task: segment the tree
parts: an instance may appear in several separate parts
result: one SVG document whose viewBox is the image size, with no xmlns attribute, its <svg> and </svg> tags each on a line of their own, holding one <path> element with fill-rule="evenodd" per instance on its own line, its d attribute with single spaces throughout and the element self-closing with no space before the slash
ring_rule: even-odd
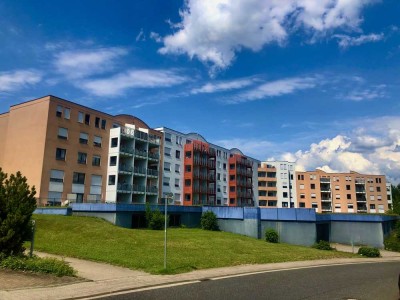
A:
<svg viewBox="0 0 400 300">
<path fill-rule="evenodd" d="M 36 191 L 34 185 L 31 189 L 27 183 L 26 177 L 22 176 L 20 172 L 13 174 L 8 178 L 8 175 L 0 169 L 0 253 L 7 256 L 20 254 L 24 252 L 23 243 L 31 237 L 32 231 L 32 225 L 31 218 L 33 213 L 36 208 L 36 201 L 35 197 Z"/>
<path fill-rule="evenodd" d="M 400 216 L 400 184 L 399 184 L 396 186 L 392 185 L 392 209 L 395 214 L 399 214 Z"/>
</svg>

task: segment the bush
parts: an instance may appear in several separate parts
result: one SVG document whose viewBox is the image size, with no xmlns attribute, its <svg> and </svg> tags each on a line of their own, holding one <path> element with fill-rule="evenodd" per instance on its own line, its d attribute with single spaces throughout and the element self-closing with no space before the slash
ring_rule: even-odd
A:
<svg viewBox="0 0 400 300">
<path fill-rule="evenodd" d="M 360 247 L 358 251 L 358 254 L 361 255 L 368 257 L 380 257 L 380 253 L 379 249 L 371 247 Z"/>
<path fill-rule="evenodd" d="M 279 240 L 279 236 L 276 230 L 272 228 L 267 228 L 265 231 L 265 238 L 267 242 L 274 243 L 278 243 Z"/>
<path fill-rule="evenodd" d="M 396 236 L 399 241 L 400 239 L 400 221 L 397 221 L 395 225 L 395 227 L 394 231 Z"/>
<path fill-rule="evenodd" d="M 311 247 L 313 248 L 321 250 L 333 250 L 336 248 L 331 247 L 329 242 L 327 241 L 322 240 L 318 241 L 318 243 L 316 243 Z"/>
<path fill-rule="evenodd" d="M 25 256 L 8 256 L 0 260 L 0 268 L 5 268 L 14 270 L 29 271 L 33 272 L 42 273 L 52 274 L 58 276 L 76 276 L 76 271 L 64 261 L 59 260 L 54 258 L 41 258 L 35 257 L 29 258 Z"/>
<path fill-rule="evenodd" d="M 384 243 L 384 245 L 386 250 L 400 252 L 400 241 L 396 236 L 396 235 L 392 233 L 389 237 L 385 238 Z"/>
<path fill-rule="evenodd" d="M 18 255 L 23 253 L 24 249 L 23 245 L 24 241 L 31 239 L 32 231 L 32 224 L 31 219 L 33 212 L 36 208 L 36 201 L 35 197 L 36 192 L 34 187 L 30 188 L 25 177 L 22 176 L 20 172 L 13 174 L 8 178 L 7 174 L 5 174 L 0 167 L 0 253 L 2 253 L 6 256 L 13 255 Z"/>
<path fill-rule="evenodd" d="M 218 231 L 219 229 L 218 223 L 217 221 L 217 217 L 215 213 L 211 211 L 207 211 L 203 213 L 201 217 L 201 228 L 205 230 Z"/>
<path fill-rule="evenodd" d="M 163 214 L 158 210 L 152 212 L 151 217 L 149 224 L 149 228 L 153 230 L 160 230 L 164 229 L 165 222 L 165 218 Z"/>
</svg>

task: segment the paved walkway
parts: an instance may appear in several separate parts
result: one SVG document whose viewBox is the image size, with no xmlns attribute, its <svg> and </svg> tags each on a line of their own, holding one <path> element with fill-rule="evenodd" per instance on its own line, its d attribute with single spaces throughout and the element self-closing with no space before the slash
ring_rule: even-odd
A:
<svg viewBox="0 0 400 300">
<path fill-rule="evenodd" d="M 72 258 L 63 258 L 68 262 L 78 271 L 78 276 L 84 278 L 84 281 L 72 282 L 64 282 L 60 285 L 56 285 L 46 286 L 41 285 L 34 287 L 28 285 L 21 288 L 10 288 L 6 290 L 0 290 L 0 299 L 5 300 L 31 299 L 34 300 L 38 299 L 42 300 L 47 299 L 89 299 L 96 296 L 109 294 L 120 291 L 125 291 L 162 285 L 192 281 L 257 272 L 276 271 L 284 269 L 314 267 L 325 265 L 345 264 L 367 262 L 400 261 L 400 253 L 385 251 L 381 251 L 382 258 L 349 258 L 293 262 L 256 265 L 247 265 L 203 270 L 199 270 L 187 273 L 174 275 L 153 275 L 140 271 L 136 271 L 107 264 L 93 262 Z M 352 246 L 334 245 L 338 250 L 352 252 Z M 5 275 L 0 272 L 0 281 L 4 280 Z M 50 255 L 42 253 L 35 253 L 41 256 L 50 256 Z"/>
</svg>

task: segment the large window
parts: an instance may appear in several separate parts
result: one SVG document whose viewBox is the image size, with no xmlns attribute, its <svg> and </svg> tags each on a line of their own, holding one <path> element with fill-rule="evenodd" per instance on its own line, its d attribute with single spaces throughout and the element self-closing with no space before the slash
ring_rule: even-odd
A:
<svg viewBox="0 0 400 300">
<path fill-rule="evenodd" d="M 86 164 L 87 160 L 87 153 L 79 152 L 78 152 L 78 157 L 77 162 L 80 164 Z"/>
<path fill-rule="evenodd" d="M 62 183 L 64 180 L 64 171 L 60 170 L 56 170 L 52 169 L 50 173 L 50 182 L 57 182 Z"/>
<path fill-rule="evenodd" d="M 61 105 L 57 105 L 56 115 L 57 117 L 61 117 L 62 116 L 63 108 Z"/>
<path fill-rule="evenodd" d="M 102 119 L 101 122 L 101 129 L 106 129 L 106 120 Z"/>
<path fill-rule="evenodd" d="M 84 114 L 82 112 L 78 112 L 78 121 L 79 123 L 83 123 L 84 118 Z"/>
<path fill-rule="evenodd" d="M 88 144 L 88 135 L 87 133 L 83 133 L 81 132 L 80 134 L 79 143 L 84 144 Z"/>
<path fill-rule="evenodd" d="M 111 156 L 110 159 L 110 166 L 116 166 L 117 162 L 117 156 Z"/>
<path fill-rule="evenodd" d="M 102 137 L 98 136 L 94 136 L 94 142 L 93 140 L 94 146 L 99 147 L 101 147 L 102 143 Z"/>
<path fill-rule="evenodd" d="M 115 137 L 111 139 L 111 147 L 113 148 L 118 147 L 118 139 L 119 138 Z"/>
<path fill-rule="evenodd" d="M 93 155 L 92 162 L 92 166 L 100 166 L 101 161 L 101 157 L 98 155 Z"/>
<path fill-rule="evenodd" d="M 56 148 L 56 158 L 57 160 L 61 160 L 65 161 L 66 159 L 66 149 L 58 148 Z"/>
<path fill-rule="evenodd" d="M 98 128 L 100 127 L 100 118 L 99 117 L 95 117 L 95 127 Z"/>
<path fill-rule="evenodd" d="M 84 184 L 85 182 L 85 173 L 81 173 L 75 172 L 73 174 L 73 184 Z"/>
<path fill-rule="evenodd" d="M 67 128 L 59 127 L 58 130 L 58 138 L 63 139 L 68 139 L 68 130 Z"/>
<path fill-rule="evenodd" d="M 90 114 L 85 114 L 85 123 L 86 125 L 90 125 Z"/>
</svg>

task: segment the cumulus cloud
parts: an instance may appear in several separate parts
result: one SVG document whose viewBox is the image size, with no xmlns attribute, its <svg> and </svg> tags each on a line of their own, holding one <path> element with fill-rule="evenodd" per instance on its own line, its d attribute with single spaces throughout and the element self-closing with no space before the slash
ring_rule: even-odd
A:
<svg viewBox="0 0 400 300">
<path fill-rule="evenodd" d="M 347 48 L 353 46 L 358 46 L 367 43 L 373 42 L 377 42 L 385 38 L 383 33 L 377 34 L 372 33 L 374 34 L 365 35 L 361 35 L 357 37 L 352 37 L 347 35 L 343 35 L 339 34 L 333 36 L 338 39 L 338 43 L 341 48 Z"/>
<path fill-rule="evenodd" d="M 297 30 L 303 29 L 312 35 L 324 35 L 338 28 L 350 31 L 359 31 L 362 20 L 361 13 L 365 6 L 376 1 L 372 0 L 354 0 L 350 1 L 326 0 L 234 0 L 186 0 L 184 6 L 180 12 L 181 22 L 170 27 L 177 31 L 163 38 L 164 46 L 158 50 L 162 54 L 187 54 L 191 59 L 195 57 L 206 64 L 211 64 L 211 74 L 220 69 L 227 68 L 235 58 L 237 52 L 244 48 L 254 51 L 259 51 L 264 46 L 271 43 L 284 44 L 289 34 Z"/>
<path fill-rule="evenodd" d="M 56 70 L 71 79 L 78 79 L 97 74 L 101 74 L 114 69 L 116 59 L 129 53 L 126 49 L 118 47 L 113 47 L 111 48 L 90 49 L 84 50 L 72 50 L 64 51 L 56 55 L 54 63 Z"/>
<path fill-rule="evenodd" d="M 208 83 L 199 88 L 193 89 L 192 89 L 191 93 L 193 94 L 206 93 L 212 93 L 241 89 L 245 87 L 249 86 L 255 83 L 257 79 L 238 79 L 236 80 L 226 81 L 222 81 L 215 83 Z"/>
<path fill-rule="evenodd" d="M 180 75 L 176 72 L 169 70 L 149 70 L 144 69 L 140 70 L 130 70 L 126 72 L 117 74 L 111 77 L 101 79 L 87 80 L 79 84 L 79 87 L 90 92 L 91 93 L 98 96 L 110 96 L 110 97 L 122 95 L 129 89 L 138 88 L 148 88 L 169 87 L 181 84 L 189 80 L 187 77 Z"/>
<path fill-rule="evenodd" d="M 311 170 L 319 168 L 329 172 L 348 172 L 351 170 L 368 174 L 382 174 L 386 175 L 388 180 L 393 183 L 400 183 L 400 152 L 398 151 L 400 143 L 400 117 L 383 117 L 374 119 L 365 120 L 362 127 L 358 127 L 347 135 L 339 135 L 330 139 L 325 139 L 317 143 L 312 143 L 308 150 L 300 150 L 294 153 L 284 153 L 278 158 L 285 160 L 296 161 L 298 170 Z"/>
<path fill-rule="evenodd" d="M 226 102 L 232 104 L 245 102 L 250 101 L 258 100 L 270 97 L 275 97 L 293 93 L 296 91 L 301 90 L 313 88 L 318 84 L 316 78 L 310 77 L 294 77 L 292 78 L 286 78 L 278 80 L 265 83 L 254 88 L 239 94 L 226 100 Z"/>
<path fill-rule="evenodd" d="M 17 71 L 0 72 L 0 92 L 10 92 L 15 91 L 28 86 L 36 84 L 42 80 L 42 76 L 41 72 L 34 70 L 15 70 Z"/>
</svg>

